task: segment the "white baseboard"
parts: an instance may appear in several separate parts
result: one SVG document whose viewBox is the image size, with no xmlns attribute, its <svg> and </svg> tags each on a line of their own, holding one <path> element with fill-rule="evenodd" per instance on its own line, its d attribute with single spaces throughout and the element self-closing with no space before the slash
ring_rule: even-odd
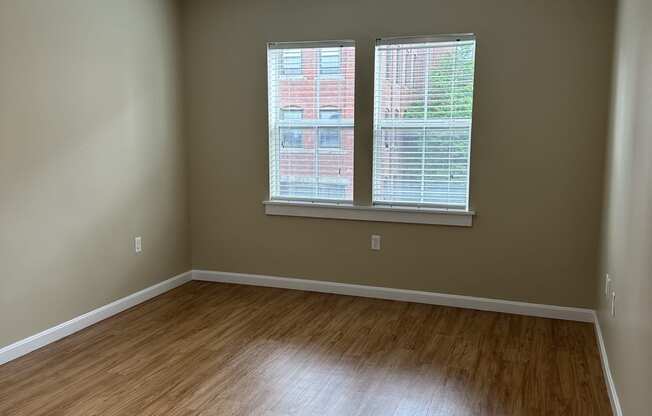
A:
<svg viewBox="0 0 652 416">
<path fill-rule="evenodd" d="M 575 308 L 510 301 L 430 292 L 360 285 L 333 282 L 237 273 L 197 270 L 192 270 L 193 280 L 251 285 L 299 290 L 402 301 L 454 307 L 557 319 L 587 322 L 594 322 L 594 312 L 590 309 Z"/>
<path fill-rule="evenodd" d="M 601 359 L 603 372 L 607 388 L 612 409 L 614 416 L 623 416 L 623 414 L 618 395 L 612 375 L 609 364 L 606 348 L 603 337 L 598 316 L 594 311 L 594 316 L 596 335 Z"/>
<path fill-rule="evenodd" d="M 484 298 L 419 291 L 349 284 L 333 282 L 237 273 L 194 270 L 179 275 L 118 300 L 0 349 L 0 365 L 13 360 L 119 313 L 179 286 L 191 280 L 196 280 L 280 288 L 411 302 L 532 316 L 594 323 L 604 376 L 614 416 L 623 415 L 614 381 L 610 369 L 603 337 L 597 315 L 594 310 Z"/>
<path fill-rule="evenodd" d="M 4 347 L 0 349 L 0 365 L 20 357 L 44 346 L 74 333 L 141 303 L 190 281 L 192 277 L 192 272 L 186 272 L 179 275 L 118 300 L 53 327 Z"/>
</svg>

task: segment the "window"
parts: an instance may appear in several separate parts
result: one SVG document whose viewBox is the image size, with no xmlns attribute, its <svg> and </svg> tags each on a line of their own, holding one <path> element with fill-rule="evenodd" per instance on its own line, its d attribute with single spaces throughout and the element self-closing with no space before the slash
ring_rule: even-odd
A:
<svg viewBox="0 0 652 416">
<path fill-rule="evenodd" d="M 299 108 L 284 108 L 286 109 L 281 109 L 281 113 L 280 116 L 282 120 L 301 120 L 303 117 L 303 110 Z"/>
<path fill-rule="evenodd" d="M 320 61 L 319 68 L 320 74 L 325 75 L 337 75 L 341 74 L 341 48 L 322 48 L 320 51 Z"/>
<path fill-rule="evenodd" d="M 341 148 L 341 127 L 319 127 L 319 147 L 324 149 L 329 148 L 334 148 L 338 149 Z M 335 120 L 337 125 L 342 117 L 341 111 L 337 109 L 320 109 L 320 120 Z"/>
<path fill-rule="evenodd" d="M 302 75 L 302 55 L 300 49 L 294 49 L 292 50 L 287 50 L 283 52 L 281 57 L 282 63 L 282 67 L 281 69 L 282 75 Z"/>
<path fill-rule="evenodd" d="M 302 129 L 292 128 L 282 128 L 281 131 L 282 142 L 281 146 L 285 149 L 296 148 L 303 148 L 303 134 Z"/>
<path fill-rule="evenodd" d="M 299 128 L 282 127 L 280 130 L 281 140 L 281 148 L 285 149 L 298 148 L 303 148 L 303 130 Z M 281 120 L 287 121 L 288 120 L 301 120 L 303 117 L 303 110 L 295 108 L 289 108 L 285 109 L 282 109 L 280 114 Z"/>
<path fill-rule="evenodd" d="M 373 204 L 394 205 L 427 206 L 468 210 L 469 178 L 475 50 L 475 38 L 471 35 L 431 38 L 382 39 L 377 41 L 374 108 L 374 143 Z M 388 72 L 407 67 L 406 76 L 398 77 Z"/>
<path fill-rule="evenodd" d="M 353 41 L 335 42 L 312 42 L 272 43 L 268 45 L 268 88 L 270 199 L 310 201 L 353 201 L 354 62 L 355 50 Z M 289 68 L 303 77 L 286 77 Z M 301 57 L 294 61 L 298 66 L 288 65 L 288 57 Z M 339 73 L 338 77 L 324 76 Z"/>
<path fill-rule="evenodd" d="M 342 118 L 341 112 L 339 109 L 333 108 L 322 108 L 320 111 L 320 119 L 327 120 L 338 120 Z"/>
</svg>

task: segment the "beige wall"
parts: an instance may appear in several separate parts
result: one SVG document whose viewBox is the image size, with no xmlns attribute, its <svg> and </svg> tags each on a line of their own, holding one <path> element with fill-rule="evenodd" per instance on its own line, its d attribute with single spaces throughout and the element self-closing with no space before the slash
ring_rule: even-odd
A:
<svg viewBox="0 0 652 416">
<path fill-rule="evenodd" d="M 187 208 L 187 148 L 180 132 L 176 9 L 170 0 L 128 0 L 7 0 L 0 3 L 0 316 L 0 347 L 194 267 L 207 269 L 291 276 L 575 306 L 593 306 L 597 272 L 602 170 L 609 87 L 613 10 L 613 0 L 529 1 L 431 0 L 287 1 L 181 1 L 186 122 L 190 151 L 190 214 Z M 373 39 L 379 36 L 473 32 L 478 36 L 477 75 L 472 165 L 472 206 L 478 213 L 473 229 L 264 216 L 261 201 L 267 197 L 267 152 L 265 43 L 271 40 L 355 39 L 357 43 L 356 200 L 368 204 L 370 192 Z M 383 251 L 369 251 L 369 234 L 383 235 Z M 143 235 L 145 252 L 136 257 L 132 251 L 133 235 Z"/>
<path fill-rule="evenodd" d="M 64 0 L 2 0 L 0 10 L 0 347 L 69 319 L 189 269 L 186 151 L 178 130 L 176 17 L 173 3 L 156 0 Z M 133 236 L 143 235 L 144 252 L 139 257 L 132 253 Z"/>
<path fill-rule="evenodd" d="M 406 0 L 398 2 L 392 0 L 192 1 L 182 1 L 185 88 L 191 158 L 191 233 L 194 268 L 289 276 L 583 307 L 593 307 L 596 282 L 605 138 L 607 127 L 614 6 L 613 0 Z M 266 85 L 266 41 L 352 39 L 357 41 L 355 198 L 364 204 L 370 201 L 372 121 L 373 40 L 378 36 L 475 32 L 478 39 L 471 191 L 472 206 L 478 214 L 472 229 L 265 216 L 261 202 L 268 196 Z M 383 251 L 369 251 L 371 233 L 383 235 Z"/>
<path fill-rule="evenodd" d="M 616 65 L 608 159 L 607 190 L 603 240 L 602 273 L 599 279 L 599 315 L 612 371 L 625 416 L 649 415 L 652 407 L 652 185 L 652 29 L 652 3 L 647 0 L 620 0 L 616 54 Z M 613 279 L 612 286 L 616 293 L 616 317 L 610 316 L 610 303 L 604 295 L 604 275 L 607 271 Z"/>
</svg>

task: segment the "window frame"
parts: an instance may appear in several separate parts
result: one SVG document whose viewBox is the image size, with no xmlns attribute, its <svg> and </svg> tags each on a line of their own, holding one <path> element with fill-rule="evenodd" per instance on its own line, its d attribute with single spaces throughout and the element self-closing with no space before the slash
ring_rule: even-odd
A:
<svg viewBox="0 0 652 416">
<path fill-rule="evenodd" d="M 281 69 L 280 76 L 284 78 L 300 78 L 304 76 L 302 65 L 303 65 L 303 50 L 299 49 L 284 51 L 281 57 Z M 298 69 L 293 72 L 287 72 L 286 61 L 289 58 L 285 55 L 289 55 L 290 53 L 294 53 L 295 50 L 297 54 L 296 60 L 298 58 Z"/>
<path fill-rule="evenodd" d="M 307 118 L 299 120 L 283 120 L 279 114 L 283 109 L 294 110 L 294 108 L 271 107 L 271 100 L 278 96 L 278 91 L 272 92 L 270 81 L 286 80 L 291 83 L 312 81 L 313 73 L 317 84 L 322 79 L 330 80 L 334 79 L 346 83 L 345 104 L 350 99 L 355 103 L 355 72 L 351 84 L 346 76 L 352 65 L 344 66 L 348 58 L 355 59 L 355 40 L 343 40 L 341 41 L 318 41 L 272 42 L 267 43 L 268 57 L 267 67 L 268 79 L 268 111 L 269 131 L 269 200 L 278 201 L 349 204 L 353 203 L 354 170 L 353 157 L 346 159 L 346 153 L 354 151 L 352 146 L 344 146 L 341 129 L 348 128 L 354 131 L 354 109 L 349 119 L 327 120 L 319 119 L 319 108 L 303 108 L 310 113 Z M 272 154 L 272 149 L 278 153 L 280 128 L 304 129 L 303 147 L 286 147 L 279 152 L 315 153 L 315 158 L 322 154 L 342 154 L 344 165 L 339 169 L 342 177 L 317 176 L 315 181 L 317 188 L 322 184 L 329 185 L 332 181 L 346 183 L 346 193 L 343 199 L 322 198 L 318 192 L 315 198 L 307 198 L 281 195 L 280 186 L 281 181 L 290 180 L 290 175 L 283 176 L 282 171 L 272 169 L 272 157 L 278 157 L 281 153 Z M 270 52 L 274 49 L 288 50 L 299 49 L 305 66 L 305 59 L 312 63 L 310 68 L 302 67 L 301 76 L 294 74 L 285 75 L 279 68 L 278 61 L 283 59 L 283 52 L 275 57 L 275 65 L 270 67 Z M 338 49 L 338 73 L 325 75 L 321 74 L 321 48 Z M 319 147 L 320 133 L 321 128 L 338 128 L 339 145 L 335 147 Z M 305 137 L 306 130 L 314 130 L 314 143 L 306 144 Z M 345 57 L 343 48 L 353 48 L 352 54 Z M 311 49 L 318 49 L 314 57 L 303 52 Z M 317 111 L 316 118 L 312 118 L 313 111 Z M 351 93 L 348 88 L 354 88 Z M 344 109 L 339 111 L 343 115 Z"/>
<path fill-rule="evenodd" d="M 342 149 L 342 128 L 333 126 L 331 127 L 320 127 L 319 126 L 317 136 L 319 150 L 325 150 L 329 151 L 338 150 Z M 342 110 L 336 107 L 332 106 L 325 106 L 319 109 L 318 120 L 342 120 Z M 323 139 L 322 134 L 325 131 L 332 131 L 335 133 L 336 145 L 332 145 L 327 146 L 323 145 L 322 140 Z M 335 117 L 322 117 L 323 112 L 330 112 L 335 113 L 339 116 Z"/>
<path fill-rule="evenodd" d="M 269 199 L 263 201 L 265 215 L 316 218 L 386 222 L 471 227 L 475 213 L 471 208 L 471 190 L 470 186 L 471 170 L 471 139 L 470 137 L 467 164 L 467 203 L 464 209 L 426 205 L 380 203 L 372 201 L 366 204 L 360 204 L 354 194 L 353 200 L 328 200 L 284 197 L 272 199 L 271 176 L 270 178 Z M 412 43 L 450 40 L 469 37 L 476 41 L 475 34 L 446 35 L 390 38 L 380 38 L 376 41 L 391 42 L 400 42 L 410 39 Z M 298 48 L 324 47 L 328 44 L 341 47 L 340 41 L 300 42 L 282 42 L 286 46 L 293 45 Z M 321 74 L 321 53 L 319 53 L 317 70 L 315 74 L 317 78 L 344 78 L 344 57 L 340 54 L 340 71 L 335 74 Z M 373 154 L 376 142 L 372 141 L 372 152 L 371 193 L 373 199 L 375 166 L 376 160 Z M 318 116 L 317 124 L 309 126 L 313 128 L 330 127 L 331 123 Z M 374 63 L 374 104 L 376 100 L 378 65 L 377 59 Z M 410 62 L 411 68 L 409 77 L 412 85 L 416 83 L 413 73 L 415 64 L 414 59 Z M 300 75 L 279 75 L 286 78 L 305 78 L 305 74 L 302 70 Z M 338 127 L 355 127 L 352 118 L 349 125 L 338 123 Z M 394 58 L 386 65 L 391 65 L 399 71 Z M 358 93 L 354 89 L 354 102 L 358 102 L 357 97 Z M 355 47 L 355 41 L 345 41 L 351 46 Z M 278 45 L 278 42 L 269 42 L 268 49 L 273 45 Z M 353 181 L 355 184 L 355 162 L 352 167 L 354 173 Z M 336 151 L 336 148 L 323 148 L 325 150 Z M 316 146 L 317 151 L 322 151 L 322 146 Z M 290 175 L 283 180 L 292 180 Z M 271 165 L 267 172 L 271 174 Z M 403 73 L 407 75 L 405 67 Z M 323 108 L 328 110 L 337 108 Z M 474 57 L 474 66 L 477 67 Z M 319 132 L 316 139 L 319 140 Z"/>
<path fill-rule="evenodd" d="M 281 138 L 281 147 L 283 151 L 294 151 L 301 150 L 305 148 L 304 136 L 303 128 L 290 126 L 279 126 L 279 134 Z M 288 107 L 282 108 L 279 110 L 281 115 L 284 115 L 278 118 L 283 121 L 303 120 L 304 109 L 296 106 L 290 106 Z M 296 134 L 298 131 L 300 145 L 295 145 L 287 146 L 286 141 L 284 133 L 294 132 Z M 291 112 L 297 112 L 300 116 L 296 118 L 288 118 L 284 116 Z"/>
<path fill-rule="evenodd" d="M 327 48 L 320 50 L 317 59 L 318 61 L 317 70 L 319 77 L 324 79 L 333 78 L 342 78 L 344 75 L 343 66 L 342 51 L 341 47 L 334 47 L 330 48 Z M 324 72 L 325 67 L 323 66 L 324 56 L 323 56 L 325 52 L 332 52 L 326 49 L 332 49 L 333 51 L 337 51 L 337 66 L 336 71 L 332 72 Z"/>
<path fill-rule="evenodd" d="M 466 192 L 464 205 L 445 204 L 424 202 L 422 203 L 380 200 L 376 196 L 376 181 L 379 175 L 376 154 L 377 142 L 382 140 L 378 127 L 381 123 L 376 119 L 385 109 L 380 106 L 380 84 L 387 79 L 387 73 L 383 74 L 380 69 L 381 63 L 375 52 L 374 70 L 373 117 L 374 121 L 372 145 L 372 181 L 371 186 L 372 206 L 383 207 L 396 207 L 452 210 L 464 212 L 474 212 L 470 209 L 471 201 L 471 192 L 470 185 L 473 112 L 469 121 L 463 125 L 455 125 L 456 128 L 468 128 L 469 134 L 466 168 L 467 173 L 465 186 Z M 380 38 L 375 41 L 375 50 L 381 45 L 405 45 L 425 43 L 449 43 L 454 44 L 461 41 L 470 41 L 477 42 L 475 34 L 462 34 Z M 419 120 L 404 119 L 393 117 L 385 122 L 393 128 L 403 128 L 407 129 L 418 128 L 423 128 L 424 141 L 427 129 L 440 127 L 437 119 L 430 119 L 426 122 Z M 399 68 L 396 56 L 392 56 L 392 65 L 395 73 L 390 82 L 396 82 L 400 76 L 405 74 L 404 68 Z M 475 87 L 475 54 L 474 57 L 474 74 L 473 87 Z M 402 49 L 398 49 L 390 55 L 398 54 Z"/>
</svg>

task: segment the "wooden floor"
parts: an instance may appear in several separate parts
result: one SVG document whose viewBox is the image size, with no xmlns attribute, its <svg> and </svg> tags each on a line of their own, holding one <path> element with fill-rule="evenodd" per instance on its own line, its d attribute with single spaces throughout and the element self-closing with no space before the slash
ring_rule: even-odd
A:
<svg viewBox="0 0 652 416">
<path fill-rule="evenodd" d="M 264 415 L 376 415 L 589 415 L 611 415 L 592 326 L 588 324 L 433 306 L 277 289 L 198 282 L 192 282 L 15 361 L 0 367 L 0 415 L 140 415 Z"/>
</svg>

